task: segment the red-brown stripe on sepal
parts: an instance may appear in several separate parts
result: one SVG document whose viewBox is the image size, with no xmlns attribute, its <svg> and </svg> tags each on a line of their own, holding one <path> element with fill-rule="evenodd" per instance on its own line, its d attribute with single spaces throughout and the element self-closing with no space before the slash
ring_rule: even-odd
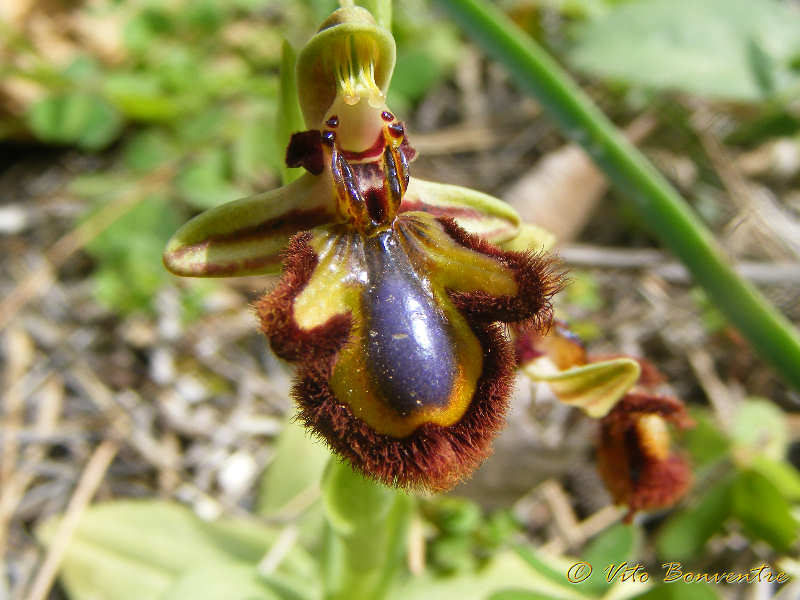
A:
<svg viewBox="0 0 800 600">
<path fill-rule="evenodd" d="M 466 412 L 458 422 L 446 427 L 428 423 L 422 425 L 407 437 L 397 438 L 376 432 L 363 421 L 354 416 L 349 406 L 336 400 L 329 383 L 336 357 L 329 356 L 305 363 L 291 392 L 299 407 L 298 418 L 358 471 L 385 484 L 416 490 L 446 491 L 470 475 L 491 452 L 491 441 L 503 425 L 513 381 L 514 367 L 513 349 L 498 325 L 471 324 L 484 352 L 483 369 L 474 395 Z"/>
</svg>

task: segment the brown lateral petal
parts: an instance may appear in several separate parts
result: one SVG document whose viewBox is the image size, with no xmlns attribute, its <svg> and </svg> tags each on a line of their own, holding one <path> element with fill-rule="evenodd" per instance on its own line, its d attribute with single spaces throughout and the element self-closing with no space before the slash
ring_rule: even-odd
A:
<svg viewBox="0 0 800 600">
<path fill-rule="evenodd" d="M 638 392 L 634 392 L 626 395 L 601 422 L 600 438 L 597 450 L 598 469 L 615 503 L 627 505 L 630 509 L 625 521 L 630 522 L 636 511 L 670 507 L 677 502 L 688 490 L 692 477 L 689 465 L 684 457 L 670 450 L 666 423 L 670 422 L 681 428 L 691 426 L 691 421 L 682 403 L 674 398 Z"/>
</svg>

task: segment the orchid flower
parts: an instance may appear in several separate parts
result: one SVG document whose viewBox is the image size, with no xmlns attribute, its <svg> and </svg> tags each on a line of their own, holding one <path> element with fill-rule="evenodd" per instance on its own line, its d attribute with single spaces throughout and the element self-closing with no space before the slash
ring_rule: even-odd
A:
<svg viewBox="0 0 800 600">
<path fill-rule="evenodd" d="M 560 286 L 560 277 L 547 254 L 526 250 L 547 237 L 537 228 L 522 226 L 517 215 L 506 203 L 470 189 L 414 179 L 408 171 L 415 155 L 403 124 L 386 105 L 385 98 L 395 59 L 394 39 L 363 8 L 349 7 L 334 11 L 299 54 L 296 67 L 298 96 L 307 130 L 293 133 L 285 155 L 288 167 L 304 167 L 304 175 L 282 188 L 211 209 L 186 224 L 171 239 L 163 256 L 166 267 L 176 275 L 202 277 L 254 275 L 283 271 L 277 286 L 254 305 L 262 328 L 276 354 L 298 366 L 292 394 L 298 406 L 298 418 L 358 471 L 392 486 L 445 491 L 470 474 L 489 453 L 492 439 L 502 426 L 516 366 L 514 350 L 505 323 L 521 324 L 538 331 L 549 327 L 552 297 Z"/>
<path fill-rule="evenodd" d="M 672 449 L 669 425 L 682 429 L 694 425 L 681 400 L 661 393 L 658 389 L 665 379 L 650 362 L 622 356 L 595 359 L 589 356 L 579 338 L 562 321 L 557 321 L 545 332 L 528 331 L 519 333 L 515 340 L 517 358 L 522 372 L 535 381 L 548 384 L 560 401 L 579 408 L 590 417 L 599 419 L 599 433 L 597 447 L 597 468 L 615 503 L 629 507 L 625 521 L 630 522 L 637 511 L 665 508 L 673 505 L 685 495 L 693 477 L 685 455 Z"/>
</svg>

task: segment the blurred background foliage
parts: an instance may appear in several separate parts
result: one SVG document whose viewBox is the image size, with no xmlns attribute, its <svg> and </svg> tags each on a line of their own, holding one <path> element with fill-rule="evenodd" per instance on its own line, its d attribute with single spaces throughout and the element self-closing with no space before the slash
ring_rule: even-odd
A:
<svg viewBox="0 0 800 600">
<path fill-rule="evenodd" d="M 175 468 L 201 493 L 180 493 L 150 473 L 133 485 L 113 483 L 107 497 L 146 496 L 177 497 L 195 510 L 161 502 L 102 505 L 88 511 L 65 563 L 64 589 L 73 598 L 317 598 L 329 559 L 317 556 L 326 527 L 318 486 L 327 455 L 291 426 L 273 443 L 274 431 L 242 433 L 246 441 L 225 441 L 222 460 L 209 458 L 212 425 L 176 425 L 205 402 L 218 417 L 236 413 L 236 370 L 211 370 L 183 339 L 209 338 L 214 349 L 230 342 L 201 323 L 223 308 L 247 313 L 247 292 L 231 303 L 225 283 L 174 280 L 161 266 L 161 249 L 179 225 L 201 210 L 278 185 L 283 155 L 277 139 L 278 70 L 283 39 L 299 47 L 337 4 L 326 0 L 44 0 L 4 0 L 0 8 L 0 143 L 7 176 L 0 181 L 4 261 L 2 321 L 33 332 L 35 361 L 51 356 L 25 311 L 48 311 L 34 300 L 46 287 L 18 298 L 25 269 L 14 263 L 15 253 L 38 247 L 65 280 L 87 285 L 103 313 L 90 325 L 124 341 L 106 339 L 91 347 L 98 355 L 127 343 L 121 376 L 99 359 L 90 361 L 102 384 L 127 407 L 131 390 L 146 400 L 127 409 L 160 431 L 176 428 L 173 452 L 186 452 Z M 679 440 L 694 461 L 696 484 L 688 498 L 672 511 L 648 516 L 627 528 L 585 469 L 550 465 L 539 474 L 523 474 L 499 449 L 498 478 L 537 482 L 524 495 L 478 481 L 448 497 L 423 499 L 396 518 L 426 550 L 375 568 L 400 577 L 395 597 L 512 600 L 543 598 L 798 598 L 800 494 L 800 416 L 797 397 L 756 360 L 711 304 L 660 256 L 652 257 L 654 242 L 618 193 L 594 184 L 551 193 L 594 194 L 598 212 L 574 215 L 565 204 L 563 219 L 589 223 L 580 241 L 599 247 L 623 247 L 643 275 L 637 280 L 608 273 L 629 263 L 602 255 L 584 261 L 565 238 L 564 259 L 577 268 L 557 308 L 600 353 L 637 350 L 666 370 L 675 391 L 691 403 L 696 425 Z M 621 127 L 644 114 L 651 120 L 645 150 L 738 260 L 757 263 L 760 282 L 796 323 L 800 308 L 800 7 L 790 0 L 503 0 L 501 8 L 581 78 L 589 93 Z M 483 62 L 457 29 L 422 0 L 395 2 L 393 24 L 399 52 L 388 105 L 409 119 L 412 143 L 419 138 L 421 174 L 503 193 L 536 163 L 558 153 L 564 140 L 513 87 L 496 66 Z M 48 478 L 75 482 L 87 442 L 98 439 L 97 403 L 78 404 L 66 420 L 80 431 L 76 442 L 39 440 L 47 449 L 30 487 L 40 496 L 19 495 L 20 513 L 5 513 L 5 590 L 24 590 L 40 557 L 30 531 L 47 543 L 55 525 L 44 519 L 65 507 Z M 601 565 L 638 560 L 658 574 L 661 561 L 680 560 L 696 571 L 745 570 L 767 561 L 793 575 L 790 585 L 731 589 L 720 586 L 608 586 L 598 572 L 581 587 L 566 584 L 567 554 Z M 562 408 L 534 408 L 530 415 L 543 424 L 537 432 L 569 460 L 591 466 L 591 426 Z M 255 335 L 237 340 L 243 365 L 267 372 L 279 395 L 272 417 L 279 423 L 286 408 L 285 373 L 263 355 L 265 343 Z M 209 461 L 219 468 L 243 453 L 252 459 L 249 487 L 218 505 L 213 499 L 227 489 L 201 468 Z M 137 445 L 140 457 L 118 457 L 118 477 L 161 468 Z M 161 388 L 170 385 L 184 401 L 182 417 L 159 411 Z M 276 568 L 253 570 L 287 539 L 297 540 Z M 33 200 L 55 196 L 64 206 L 39 217 Z M 8 374 L 20 349 L 9 332 L 2 358 Z M 572 162 L 571 178 L 582 186 L 589 168 Z M 311 501 L 295 519 L 297 498 L 311 488 Z M 202 520 L 220 512 L 237 515 L 243 522 Z M 191 374 L 165 376 L 161 363 L 166 351 L 170 368 Z M 590 440 L 568 452 L 570 433 Z M 88 393 L 67 374 L 69 394 Z M 66 475 L 53 467 L 60 460 L 71 465 Z M 163 332 L 166 313 L 179 324 Z M 214 588 L 218 581 L 235 582 L 235 587 Z"/>
</svg>

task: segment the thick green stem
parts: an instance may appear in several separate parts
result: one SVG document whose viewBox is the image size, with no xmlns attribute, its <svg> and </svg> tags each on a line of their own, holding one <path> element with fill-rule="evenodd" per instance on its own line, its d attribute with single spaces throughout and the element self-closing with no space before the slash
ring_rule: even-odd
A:
<svg viewBox="0 0 800 600">
<path fill-rule="evenodd" d="M 329 464 L 323 479 L 323 500 L 328 527 L 326 532 L 324 565 L 326 588 L 326 600 L 379 600 L 384 597 L 395 573 L 397 565 L 401 563 L 413 499 L 397 490 L 388 488 L 356 473 L 345 463 L 333 458 Z"/>
<path fill-rule="evenodd" d="M 800 337 L 789 321 L 781 314 L 752 286 L 737 275 L 710 233 L 701 223 L 682 198 L 647 160 L 614 126 L 582 91 L 566 72 L 539 46 L 496 8 L 481 0 L 437 0 L 483 49 L 507 68 L 518 84 L 538 100 L 568 136 L 583 147 L 617 187 L 633 201 L 637 210 L 653 232 L 683 261 L 714 303 L 742 333 L 764 359 L 770 362 L 793 388 L 800 389 Z"/>
</svg>

